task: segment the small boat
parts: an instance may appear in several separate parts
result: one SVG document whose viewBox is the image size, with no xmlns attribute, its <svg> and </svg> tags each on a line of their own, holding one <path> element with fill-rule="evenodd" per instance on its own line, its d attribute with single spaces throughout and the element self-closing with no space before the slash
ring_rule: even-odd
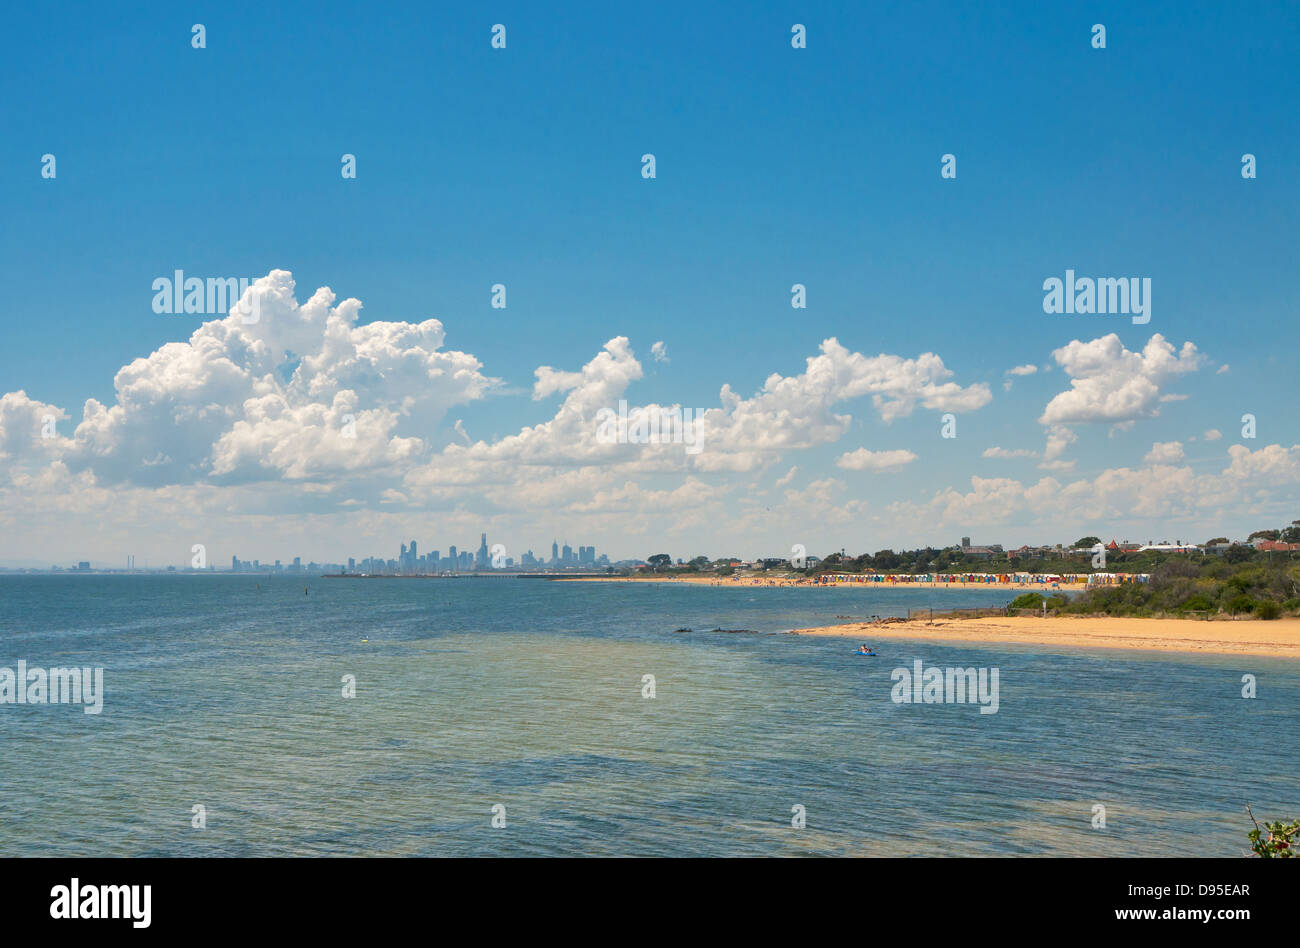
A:
<svg viewBox="0 0 1300 948">
<path fill-rule="evenodd" d="M 878 653 L 871 651 L 866 651 L 859 649 L 854 652 L 856 655 L 872 657 L 877 657 Z"/>
</svg>

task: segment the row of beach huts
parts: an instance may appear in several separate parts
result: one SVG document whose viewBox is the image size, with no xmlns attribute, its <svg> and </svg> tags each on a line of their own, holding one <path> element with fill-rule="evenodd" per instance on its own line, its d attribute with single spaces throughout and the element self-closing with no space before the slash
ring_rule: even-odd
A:
<svg viewBox="0 0 1300 948">
<path fill-rule="evenodd" d="M 1118 573 L 1037 573 L 1016 572 L 1012 573 L 952 573 L 898 574 L 864 573 L 858 574 L 821 574 L 815 578 L 814 583 L 820 585 L 863 584 L 904 585 L 919 584 L 993 585 L 1058 586 L 1079 586 L 1088 587 L 1118 585 L 1125 583 L 1149 581 L 1150 574 Z"/>
</svg>

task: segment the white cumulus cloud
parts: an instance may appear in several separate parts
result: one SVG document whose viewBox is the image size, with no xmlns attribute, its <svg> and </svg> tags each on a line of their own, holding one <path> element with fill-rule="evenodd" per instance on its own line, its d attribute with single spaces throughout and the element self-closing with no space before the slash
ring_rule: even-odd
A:
<svg viewBox="0 0 1300 948">
<path fill-rule="evenodd" d="M 996 459 L 1008 459 L 1034 457 L 1037 456 L 1037 452 L 1027 449 L 1005 449 L 998 446 L 994 446 L 984 450 L 981 456 L 985 458 Z"/>
<path fill-rule="evenodd" d="M 843 454 L 836 462 L 837 466 L 845 470 L 864 471 L 891 471 L 898 470 L 917 459 L 917 454 L 907 450 L 871 451 L 865 448 L 860 448 L 854 451 Z"/>
<path fill-rule="evenodd" d="M 1076 340 L 1053 352 L 1053 356 L 1071 378 L 1071 389 L 1058 394 L 1048 404 L 1039 420 L 1046 425 L 1077 423 L 1120 423 L 1153 416 L 1158 413 L 1162 387 L 1183 374 L 1196 371 L 1204 360 L 1190 341 L 1177 350 L 1160 334 L 1154 334 L 1140 353 L 1127 350 L 1115 333 L 1087 342 Z"/>
<path fill-rule="evenodd" d="M 1174 464 L 1183 459 L 1185 455 L 1182 444 L 1176 440 L 1169 442 L 1159 442 L 1155 443 L 1144 459 L 1146 463 L 1152 465 L 1167 464 Z"/>
</svg>

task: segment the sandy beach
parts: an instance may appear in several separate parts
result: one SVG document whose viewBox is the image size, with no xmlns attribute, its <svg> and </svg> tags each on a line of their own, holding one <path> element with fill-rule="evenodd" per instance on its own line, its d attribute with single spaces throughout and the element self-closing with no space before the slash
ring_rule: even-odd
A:
<svg viewBox="0 0 1300 948">
<path fill-rule="evenodd" d="M 920 639 L 988 643 L 1018 643 L 1061 646 L 1165 651 L 1212 655 L 1234 654 L 1293 658 L 1300 661 L 1300 619 L 1291 618 L 1272 621 L 1242 620 L 1139 619 L 1107 617 L 993 617 L 965 619 L 935 619 L 932 624 L 923 620 L 877 623 L 856 623 L 794 630 L 795 634 L 845 637 L 868 643 L 884 639 Z"/>
</svg>

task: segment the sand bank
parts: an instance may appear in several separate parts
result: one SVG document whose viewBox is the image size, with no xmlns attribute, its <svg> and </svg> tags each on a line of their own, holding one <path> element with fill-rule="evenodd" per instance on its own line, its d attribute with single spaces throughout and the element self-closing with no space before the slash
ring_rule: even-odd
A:
<svg viewBox="0 0 1300 948">
<path fill-rule="evenodd" d="M 847 637 L 866 643 L 887 639 L 920 639 L 988 643 L 1018 643 L 1059 646 L 1132 649 L 1215 655 L 1249 655 L 1300 658 L 1300 619 L 1282 619 L 1274 621 L 1242 620 L 1139 619 L 1106 617 L 994 617 L 966 619 L 935 619 L 931 625 L 924 620 L 883 623 L 858 623 L 794 630 L 797 634 Z"/>
</svg>

